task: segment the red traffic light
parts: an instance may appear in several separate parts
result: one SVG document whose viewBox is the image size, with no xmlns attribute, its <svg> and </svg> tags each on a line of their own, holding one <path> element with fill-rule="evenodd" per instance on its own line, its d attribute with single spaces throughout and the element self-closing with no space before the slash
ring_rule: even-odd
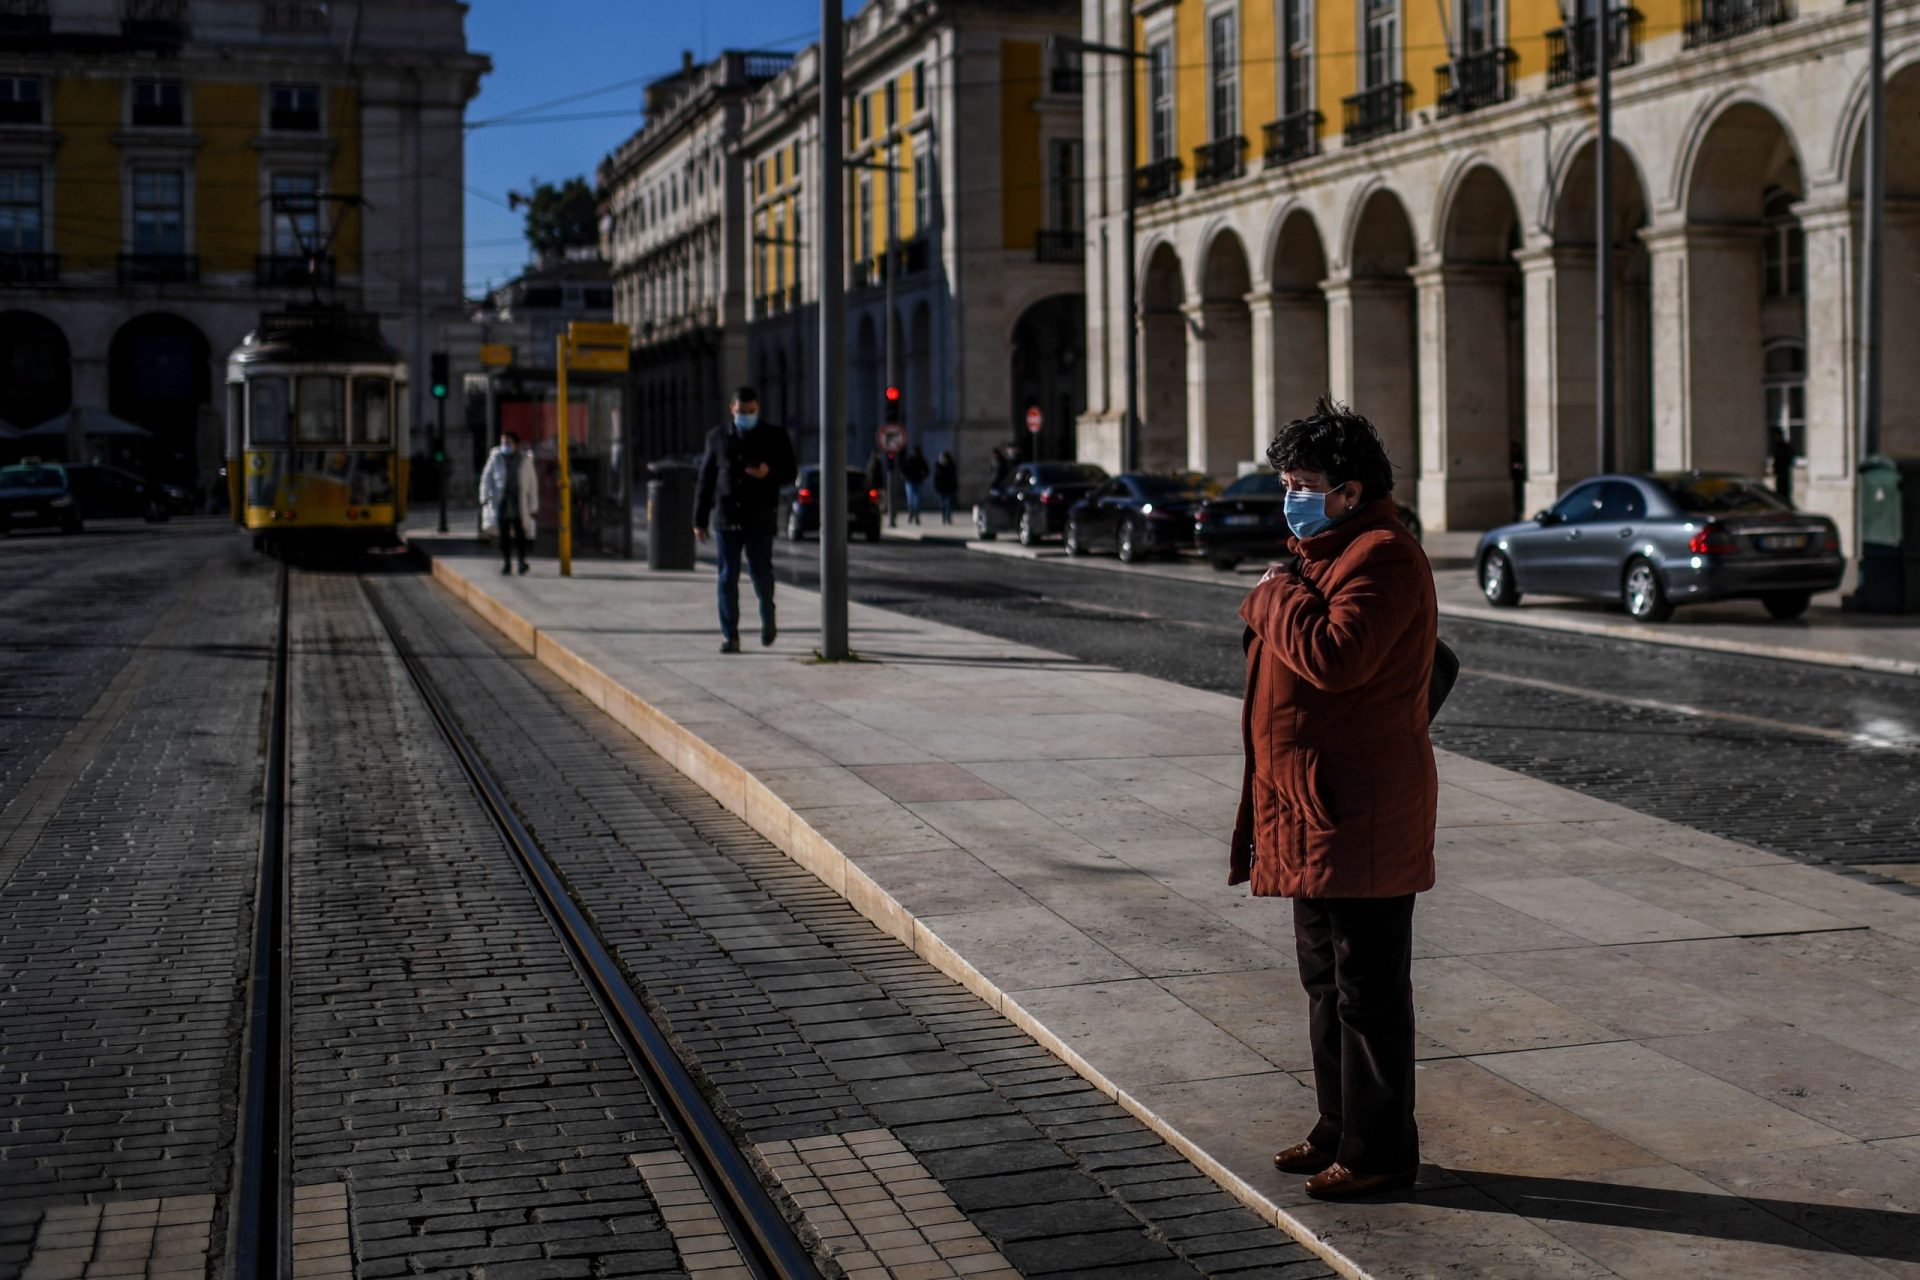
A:
<svg viewBox="0 0 1920 1280">
<path fill-rule="evenodd" d="M 890 403 L 897 403 L 901 398 L 901 391 L 899 387 L 890 385 L 885 388 L 885 399 Z"/>
</svg>

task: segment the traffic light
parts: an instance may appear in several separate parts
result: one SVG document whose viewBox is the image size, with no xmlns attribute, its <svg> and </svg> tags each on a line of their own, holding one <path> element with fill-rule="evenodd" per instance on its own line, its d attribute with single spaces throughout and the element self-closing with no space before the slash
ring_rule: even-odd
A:
<svg viewBox="0 0 1920 1280">
<path fill-rule="evenodd" d="M 884 422 L 891 424 L 896 424 L 900 422 L 901 409 L 901 391 L 898 386 L 890 385 L 885 388 Z"/>
<path fill-rule="evenodd" d="M 435 352 L 430 355 L 430 393 L 433 398 L 443 400 L 447 398 L 449 391 L 449 370 L 448 355 L 443 352 Z"/>
</svg>

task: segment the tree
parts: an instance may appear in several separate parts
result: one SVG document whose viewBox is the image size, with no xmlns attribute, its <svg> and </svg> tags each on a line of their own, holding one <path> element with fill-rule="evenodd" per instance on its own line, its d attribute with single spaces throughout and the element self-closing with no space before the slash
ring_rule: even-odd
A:
<svg viewBox="0 0 1920 1280">
<path fill-rule="evenodd" d="M 595 245 L 598 240 L 598 213 L 594 192 L 582 177 L 574 177 L 557 187 L 548 183 L 538 183 L 531 196 L 520 198 L 526 206 L 524 235 L 539 256 L 560 255 L 570 248 Z"/>
</svg>

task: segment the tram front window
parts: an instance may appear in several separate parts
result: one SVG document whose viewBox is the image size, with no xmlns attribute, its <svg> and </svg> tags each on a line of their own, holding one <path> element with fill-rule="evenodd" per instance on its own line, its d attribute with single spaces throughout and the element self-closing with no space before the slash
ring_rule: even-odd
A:
<svg viewBox="0 0 1920 1280">
<path fill-rule="evenodd" d="M 344 431 L 344 379 L 336 375 L 303 375 L 298 378 L 297 441 L 300 445 L 342 443 Z"/>
<path fill-rule="evenodd" d="M 289 390 L 287 377 L 274 375 L 253 378 L 248 382 L 249 405 L 248 443 L 253 446 L 285 445 L 289 438 Z"/>
<path fill-rule="evenodd" d="M 354 380 L 355 419 L 354 424 L 354 439 L 356 443 L 371 445 L 388 445 L 392 439 L 390 411 L 390 383 L 386 378 L 362 377 Z"/>
</svg>

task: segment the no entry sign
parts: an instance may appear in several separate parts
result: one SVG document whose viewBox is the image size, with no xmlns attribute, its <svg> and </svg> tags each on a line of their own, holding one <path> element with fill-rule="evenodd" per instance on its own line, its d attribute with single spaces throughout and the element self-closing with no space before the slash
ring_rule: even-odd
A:
<svg viewBox="0 0 1920 1280">
<path fill-rule="evenodd" d="M 1030 433 L 1039 434 L 1043 427 L 1043 416 L 1042 411 L 1037 405 L 1028 409 L 1025 416 L 1026 427 Z"/>
</svg>

